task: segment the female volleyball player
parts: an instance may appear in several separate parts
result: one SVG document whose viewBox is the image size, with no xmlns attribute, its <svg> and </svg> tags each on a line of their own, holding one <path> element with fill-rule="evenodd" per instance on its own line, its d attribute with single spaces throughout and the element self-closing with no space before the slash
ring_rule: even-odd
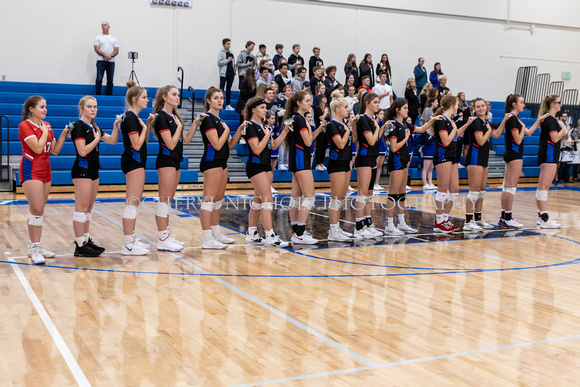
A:
<svg viewBox="0 0 580 387">
<path fill-rule="evenodd" d="M 44 249 L 40 246 L 42 230 L 44 209 L 49 195 L 52 180 L 49 154 L 58 155 L 63 145 L 69 130 L 68 125 L 63 131 L 56 142 L 54 134 L 49 123 L 44 121 L 47 113 L 46 100 L 40 96 L 30 96 L 23 105 L 22 117 L 23 121 L 19 125 L 18 130 L 23 152 L 19 170 L 19 178 L 29 205 L 28 228 L 30 243 L 28 247 L 28 254 L 34 264 L 42 264 L 46 262 L 45 258 L 54 258 L 56 254 Z"/>
<path fill-rule="evenodd" d="M 89 230 L 92 216 L 91 212 L 98 192 L 100 163 L 99 158 L 99 145 L 101 140 L 110 144 L 117 144 L 119 135 L 119 120 L 115 120 L 112 135 L 105 133 L 96 125 L 95 120 L 97 112 L 97 100 L 91 96 L 84 96 L 79 102 L 80 119 L 74 123 L 70 134 L 75 143 L 76 153 L 76 158 L 71 171 L 72 180 L 74 185 L 75 207 L 73 218 L 73 227 L 75 235 L 75 256 L 95 257 L 101 254 L 106 249 L 95 244 L 90 237 Z"/>
</svg>

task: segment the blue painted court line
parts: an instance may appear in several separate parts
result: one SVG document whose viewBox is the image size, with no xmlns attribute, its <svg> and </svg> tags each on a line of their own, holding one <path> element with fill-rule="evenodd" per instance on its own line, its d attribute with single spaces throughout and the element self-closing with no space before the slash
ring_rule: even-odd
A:
<svg viewBox="0 0 580 387">
<path fill-rule="evenodd" d="M 525 347 L 540 344 L 549 344 L 563 341 L 580 339 L 580 334 L 571 336 L 519 343 L 501 346 L 480 349 L 435 356 L 413 359 L 399 361 L 361 367 L 311 374 L 252 383 L 240 384 L 230 387 L 251 387 L 279 383 L 317 378 L 349 373 L 393 367 L 395 366 L 419 363 L 443 359 L 448 359 L 504 350 Z"/>
<path fill-rule="evenodd" d="M 374 365 L 374 363 L 360 355 L 329 338 L 281 312 L 240 289 L 235 286 L 230 284 L 214 275 L 212 275 L 202 268 L 184 259 L 173 253 L 169 252 L 171 256 L 200 272 L 209 275 L 210 278 L 225 286 L 234 292 L 264 308 L 270 312 L 287 321 L 299 328 L 316 337 L 324 342 L 349 355 L 361 363 L 368 365 Z M 109 217 L 97 211 L 93 210 L 96 213 L 120 227 L 123 226 Z M 153 241 L 141 235 L 136 234 L 153 246 L 157 245 Z"/>
</svg>

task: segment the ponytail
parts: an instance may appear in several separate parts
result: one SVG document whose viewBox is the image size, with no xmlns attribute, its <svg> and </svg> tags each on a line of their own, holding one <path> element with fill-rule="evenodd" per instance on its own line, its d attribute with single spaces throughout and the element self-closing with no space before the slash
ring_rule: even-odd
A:
<svg viewBox="0 0 580 387">
<path fill-rule="evenodd" d="M 518 94 L 511 94 L 506 98 L 505 109 L 505 113 L 511 113 L 511 112 L 514 108 L 513 104 L 517 102 L 519 98 L 522 98 L 522 96 Z"/>
<path fill-rule="evenodd" d="M 362 99 L 360 105 L 360 109 L 359 114 L 361 115 L 365 113 L 368 104 L 375 99 L 378 99 L 379 97 L 376 93 L 370 92 L 371 93 L 366 93 Z"/>
<path fill-rule="evenodd" d="M 553 94 L 545 97 L 542 102 L 539 110 L 538 117 L 542 116 L 550 111 L 550 106 L 555 100 L 559 98 L 559 96 L 555 94 Z"/>
<path fill-rule="evenodd" d="M 454 106 L 457 101 L 457 97 L 451 95 L 447 95 L 442 98 L 440 102 L 440 106 L 434 114 L 435 115 L 440 115 L 445 111 L 449 109 Z"/>
</svg>

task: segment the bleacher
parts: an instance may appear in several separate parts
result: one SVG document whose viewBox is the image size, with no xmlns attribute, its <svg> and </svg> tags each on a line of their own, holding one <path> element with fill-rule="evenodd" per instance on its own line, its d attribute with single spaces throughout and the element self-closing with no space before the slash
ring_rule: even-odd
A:
<svg viewBox="0 0 580 387">
<path fill-rule="evenodd" d="M 10 121 L 10 129 L 3 123 L 2 136 L 2 155 L 10 155 L 10 162 L 17 172 L 22 149 L 18 136 L 18 125 L 21 121 L 22 105 L 30 95 L 41 95 L 47 100 L 48 114 L 46 119 L 52 126 L 57 139 L 65 125 L 78 119 L 78 100 L 85 95 L 94 95 L 94 86 L 88 85 L 13 82 L 0 82 L 0 115 L 6 115 Z M 102 169 L 100 173 L 102 185 L 125 185 L 125 177 L 120 168 L 120 156 L 123 150 L 121 137 L 118 145 L 102 143 L 100 147 Z M 107 132 L 111 132 L 116 115 L 126 110 L 124 96 L 127 88 L 123 86 L 115 86 L 112 96 L 96 96 L 98 104 L 97 124 Z M 50 157 L 53 170 L 53 185 L 72 185 L 70 170 L 74 161 L 75 150 L 72 141 L 68 139 L 59 155 Z M 540 130 L 538 129 L 533 135 L 525 138 L 525 149 L 523 173 L 525 177 L 538 177 L 540 169 L 536 162 Z M 148 144 L 148 158 L 146 174 L 146 184 L 157 184 L 157 174 L 155 170 L 155 156 L 158 151 L 158 143 L 152 135 Z M 188 169 L 189 161 L 186 156 L 183 163 L 180 183 L 184 184 L 200 182 L 196 165 Z M 220 115 L 233 132 L 237 129 L 239 122 L 239 115 L 234 111 L 222 110 Z M 492 102 L 493 123 L 500 123 L 504 115 L 504 102 Z M 420 158 L 416 156 L 412 162 L 409 172 L 412 180 L 421 180 Z M 290 182 L 292 177 L 289 171 L 275 170 L 274 175 L 274 182 Z M 502 155 L 505 147 L 503 135 L 498 139 L 492 139 L 494 153 Z M 149 108 L 140 113 L 143 119 L 151 112 L 151 107 L 157 88 L 147 88 L 150 101 Z M 194 107 L 201 108 L 206 90 L 196 89 Z M 526 110 L 520 116 L 524 124 L 529 128 L 535 121 L 531 116 L 531 112 Z M 329 181 L 328 172 L 313 170 L 314 181 Z M 249 154 L 247 145 L 237 144 L 236 149 L 237 154 L 243 156 L 246 163 Z M 231 105 L 235 107 L 239 95 L 239 91 L 233 91 Z M 467 169 L 459 169 L 460 178 L 467 178 Z M 187 126 L 190 121 L 191 114 L 182 114 Z M 184 90 L 182 98 L 191 98 L 191 94 Z M 352 171 L 352 179 L 356 181 L 356 172 Z"/>
<path fill-rule="evenodd" d="M 67 123 L 78 120 L 78 102 L 84 95 L 94 95 L 94 85 L 84 85 L 15 82 L 0 82 L 0 114 L 8 117 L 11 126 L 6 128 L 6 120 L 2 124 L 2 155 L 9 155 L 9 161 L 15 170 L 16 185 L 20 185 L 18 177 L 18 169 L 22 148 L 18 135 L 18 125 L 22 119 L 22 105 L 27 98 L 32 95 L 41 95 L 46 99 L 48 112 L 46 121 L 50 123 L 57 139 Z M 112 145 L 105 143 L 100 144 L 100 160 L 103 168 L 100 172 L 100 184 L 107 185 L 125 185 L 125 176 L 120 168 L 120 156 L 123 152 L 122 138 L 120 135 L 118 144 Z M 122 114 L 125 109 L 125 97 L 126 87 L 116 86 L 113 92 L 113 96 L 96 96 L 98 107 L 96 122 L 106 133 L 111 133 L 116 114 Z M 59 155 L 51 157 L 53 185 L 58 186 L 72 185 L 71 170 L 75 157 L 75 148 L 72 140 L 67 139 Z M 146 184 L 155 184 L 159 181 L 155 166 L 155 156 L 158 152 L 159 144 L 152 135 L 146 148 L 149 154 L 146 171 Z M 181 164 L 182 169 L 180 183 L 198 183 L 198 171 L 188 169 L 188 159 L 184 158 Z M 149 108 L 142 111 L 141 117 L 145 119 L 150 112 L 156 88 L 147 88 L 149 99 Z"/>
</svg>

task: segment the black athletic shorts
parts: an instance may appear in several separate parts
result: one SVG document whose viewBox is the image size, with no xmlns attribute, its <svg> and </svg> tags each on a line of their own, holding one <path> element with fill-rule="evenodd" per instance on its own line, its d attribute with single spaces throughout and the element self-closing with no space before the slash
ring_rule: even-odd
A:
<svg viewBox="0 0 580 387">
<path fill-rule="evenodd" d="M 350 160 L 329 160 L 327 168 L 327 172 L 330 174 L 338 172 L 348 172 L 351 170 L 350 167 Z"/>
<path fill-rule="evenodd" d="M 409 162 L 410 161 L 405 158 L 401 158 L 401 156 L 396 154 L 390 154 L 387 160 L 387 168 L 389 172 L 406 169 L 408 166 Z"/>
<path fill-rule="evenodd" d="M 377 166 L 377 156 L 363 156 L 357 155 L 355 159 L 355 168 L 363 167 L 367 167 L 374 168 Z"/>
<path fill-rule="evenodd" d="M 159 169 L 165 167 L 172 167 L 176 169 L 176 170 L 180 170 L 180 161 L 172 157 L 165 155 L 158 155 L 156 161 L 155 165 L 156 169 Z"/>
<path fill-rule="evenodd" d="M 228 167 L 227 164 L 227 159 L 217 159 L 219 160 L 207 161 L 202 160 L 200 163 L 200 170 L 202 173 L 209 169 L 218 168 L 226 169 Z"/>
<path fill-rule="evenodd" d="M 141 168 L 145 168 L 144 164 L 135 160 L 134 158 L 123 155 L 121 159 L 121 168 L 124 174 L 126 174 L 134 170 Z"/>
<path fill-rule="evenodd" d="M 263 172 L 268 172 L 272 171 L 271 166 L 270 164 L 260 164 L 249 162 L 246 165 L 246 173 L 248 178 L 251 178 L 256 175 Z"/>
<path fill-rule="evenodd" d="M 71 171 L 71 175 L 72 179 L 82 178 L 87 179 L 95 180 L 99 179 L 99 170 L 94 168 L 84 168 L 77 165 L 73 165 L 73 167 Z"/>
<path fill-rule="evenodd" d="M 515 160 L 520 160 L 524 157 L 518 153 L 510 150 L 505 150 L 503 156 L 504 162 L 508 163 Z"/>
</svg>

